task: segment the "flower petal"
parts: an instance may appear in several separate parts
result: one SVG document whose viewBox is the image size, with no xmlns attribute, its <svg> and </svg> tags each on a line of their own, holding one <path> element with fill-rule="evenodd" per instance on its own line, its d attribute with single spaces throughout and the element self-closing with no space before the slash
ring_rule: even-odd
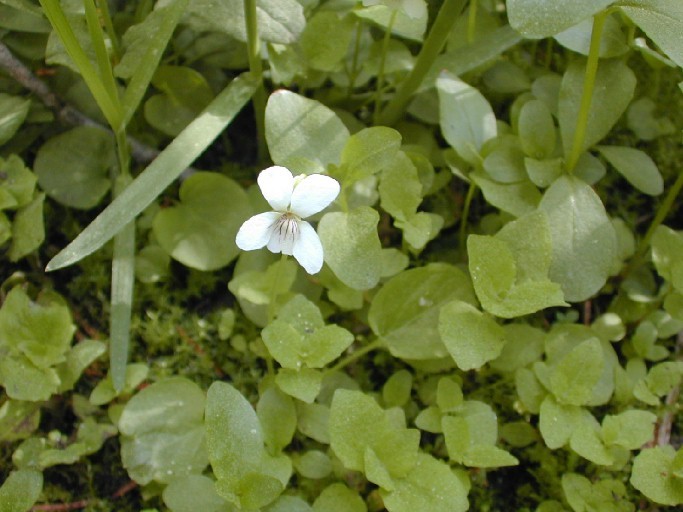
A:
<svg viewBox="0 0 683 512">
<path fill-rule="evenodd" d="M 260 172 L 257 180 L 258 184 L 264 197 L 273 209 L 280 212 L 285 211 L 289 206 L 294 186 L 294 179 L 292 174 L 287 168 L 280 166 L 272 166 Z"/>
<path fill-rule="evenodd" d="M 319 212 L 328 206 L 338 195 L 340 191 L 340 185 L 335 179 L 325 175 L 319 174 L 313 174 L 305 177 L 302 181 L 297 184 L 292 193 L 290 210 L 300 217 L 304 218 Z"/>
<path fill-rule="evenodd" d="M 293 251 L 293 255 L 297 260 L 309 274 L 316 274 L 321 270 L 323 263 L 323 248 L 319 236 L 309 222 L 301 221 L 299 224 L 299 235 L 294 244 Z"/>
<path fill-rule="evenodd" d="M 280 215 L 278 212 L 266 212 L 254 216 L 243 223 L 236 236 L 236 243 L 239 248 L 243 250 L 255 250 L 264 247 L 268 242 L 271 237 L 275 224 Z"/>
</svg>

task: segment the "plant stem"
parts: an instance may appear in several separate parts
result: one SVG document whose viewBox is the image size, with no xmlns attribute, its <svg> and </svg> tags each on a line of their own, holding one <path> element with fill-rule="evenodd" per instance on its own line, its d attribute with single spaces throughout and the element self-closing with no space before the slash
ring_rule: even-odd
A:
<svg viewBox="0 0 683 512">
<path fill-rule="evenodd" d="M 445 0 L 441 7 L 418 56 L 411 72 L 399 88 L 394 96 L 381 112 L 377 124 L 386 125 L 393 125 L 399 120 L 409 102 L 412 95 L 417 90 L 439 54 L 443 48 L 449 35 L 451 29 L 467 0 Z"/>
<path fill-rule="evenodd" d="M 384 82 L 384 70 L 386 62 L 386 57 L 391 36 L 391 32 L 397 16 L 398 9 L 393 9 L 389 22 L 384 35 L 377 79 L 375 93 L 375 106 L 373 118 L 374 124 L 377 124 L 379 118 L 382 93 Z"/>
<path fill-rule="evenodd" d="M 356 34 L 355 38 L 353 55 L 350 73 L 349 74 L 349 82 L 347 92 L 347 98 L 351 97 L 357 76 L 358 72 L 358 58 L 360 46 L 362 30 L 362 23 L 359 21 L 357 21 L 356 28 Z"/>
<path fill-rule="evenodd" d="M 360 358 L 366 354 L 383 346 L 383 341 L 380 339 L 376 339 L 376 340 L 355 351 L 351 354 L 340 361 L 335 365 L 325 371 L 325 375 L 333 373 L 343 368 L 349 364 Z"/>
<path fill-rule="evenodd" d="M 466 250 L 467 222 L 472 201 L 477 188 L 477 186 L 474 181 L 470 181 L 470 185 L 466 196 L 462 214 L 460 227 L 459 234 L 459 247 L 462 254 L 464 254 Z"/>
<path fill-rule="evenodd" d="M 468 44 L 474 43 L 476 32 L 476 25 L 478 1 L 476 0 L 470 0 L 468 21 L 467 34 L 467 40 Z"/>
<path fill-rule="evenodd" d="M 600 43 L 603 28 L 609 12 L 605 10 L 594 16 L 589 53 L 587 61 L 580 107 L 574 133 L 573 145 L 569 157 L 566 161 L 566 170 L 571 173 L 583 152 L 588 120 L 598 67 Z"/>
<path fill-rule="evenodd" d="M 247 37 L 248 59 L 251 73 L 257 81 L 258 85 L 253 96 L 253 103 L 256 121 L 258 160 L 262 163 L 267 160 L 267 147 L 265 137 L 265 107 L 266 101 L 265 90 L 263 84 L 263 73 L 262 62 L 260 52 L 260 41 L 258 33 L 258 29 L 256 5 L 256 0 L 244 0 L 245 17 Z"/>
<path fill-rule="evenodd" d="M 669 189 L 668 193 L 657 212 L 644 237 L 642 238 L 634 255 L 621 276 L 623 280 L 640 264 L 650 244 L 651 239 L 657 229 L 662 223 L 670 211 L 683 186 L 683 170 L 678 176 L 672 187 Z"/>
</svg>

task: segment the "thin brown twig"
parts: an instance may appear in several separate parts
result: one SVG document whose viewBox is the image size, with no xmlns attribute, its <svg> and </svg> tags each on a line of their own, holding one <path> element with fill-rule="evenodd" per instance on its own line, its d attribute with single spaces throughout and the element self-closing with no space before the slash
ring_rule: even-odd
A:
<svg viewBox="0 0 683 512">
<path fill-rule="evenodd" d="M 680 392 L 680 383 L 667 394 L 665 402 L 667 408 L 657 426 L 655 441 L 656 445 L 663 446 L 671 444 L 671 435 L 673 422 L 677 411 Z M 677 336 L 675 352 L 677 359 L 681 359 L 683 352 L 683 332 L 679 332 Z"/>
<path fill-rule="evenodd" d="M 119 498 L 138 487 L 138 483 L 132 480 L 121 486 L 114 494 L 113 492 L 112 498 Z"/>
<path fill-rule="evenodd" d="M 90 500 L 79 500 L 79 501 L 67 503 L 55 504 L 45 504 L 35 505 L 30 509 L 32 512 L 36 512 L 40 511 L 45 512 L 57 512 L 73 510 L 85 508 L 90 504 Z"/>
</svg>

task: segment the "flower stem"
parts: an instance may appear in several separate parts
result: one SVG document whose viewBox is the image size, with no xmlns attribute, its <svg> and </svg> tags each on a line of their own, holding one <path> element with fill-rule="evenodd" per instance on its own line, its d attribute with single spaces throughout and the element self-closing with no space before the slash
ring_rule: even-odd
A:
<svg viewBox="0 0 683 512">
<path fill-rule="evenodd" d="M 258 33 L 258 29 L 256 5 L 256 0 L 244 0 L 245 19 L 247 36 L 248 59 L 251 73 L 257 81 L 258 85 L 253 96 L 253 103 L 256 121 L 258 158 L 259 162 L 265 162 L 267 159 L 267 149 L 265 137 L 265 107 L 266 101 L 265 90 L 263 84 L 263 71 L 260 50 L 260 41 Z"/>
<path fill-rule="evenodd" d="M 470 181 L 470 185 L 466 196 L 461 219 L 459 234 L 459 248 L 462 254 L 464 254 L 466 250 L 467 224 L 470 209 L 473 198 L 477 188 L 477 186 L 474 181 Z"/>
<path fill-rule="evenodd" d="M 380 113 L 377 124 L 386 125 L 393 125 L 400 119 L 412 96 L 417 90 L 439 54 L 443 48 L 449 35 L 451 28 L 457 19 L 467 0 L 445 0 L 442 5 L 418 56 L 411 72 L 399 88 L 394 96 Z"/>
<path fill-rule="evenodd" d="M 353 92 L 355 85 L 355 81 L 357 77 L 358 73 L 358 61 L 362 31 L 362 23 L 359 21 L 357 21 L 356 28 L 356 34 L 355 38 L 353 56 L 351 65 L 351 69 L 349 75 L 349 82 L 347 92 L 347 98 L 350 98 Z"/>
<path fill-rule="evenodd" d="M 378 73 L 377 78 L 375 94 L 375 106 L 373 119 L 375 124 L 377 124 L 379 117 L 382 94 L 382 90 L 384 85 L 384 70 L 386 62 L 386 57 L 393 27 L 395 22 L 398 10 L 394 9 L 392 12 L 389 22 L 384 35 Z"/>
<path fill-rule="evenodd" d="M 678 176 L 672 187 L 669 190 L 656 215 L 643 238 L 642 238 L 634 255 L 621 275 L 624 280 L 635 268 L 639 266 L 650 244 L 652 236 L 656 230 L 662 223 L 669 213 L 673 205 L 683 186 L 683 170 Z"/>
<path fill-rule="evenodd" d="M 572 148 L 569 157 L 566 161 L 566 170 L 571 174 L 583 151 L 583 147 L 586 135 L 588 121 L 597 72 L 599 58 L 600 42 L 604 25 L 610 11 L 604 10 L 594 16 L 589 53 L 587 61 L 580 107 L 575 128 Z"/>
<path fill-rule="evenodd" d="M 337 364 L 330 368 L 325 371 L 326 375 L 336 372 L 345 367 L 349 364 L 360 358 L 366 354 L 383 346 L 383 341 L 379 338 L 357 350 L 348 356 L 339 361 Z"/>
<path fill-rule="evenodd" d="M 469 7 L 468 25 L 467 32 L 467 40 L 469 44 L 473 43 L 475 39 L 476 33 L 476 24 L 477 14 L 478 0 L 471 0 Z"/>
</svg>

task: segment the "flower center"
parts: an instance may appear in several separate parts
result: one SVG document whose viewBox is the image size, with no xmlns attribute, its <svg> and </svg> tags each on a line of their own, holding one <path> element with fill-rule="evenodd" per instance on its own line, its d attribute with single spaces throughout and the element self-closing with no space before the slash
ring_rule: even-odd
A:
<svg viewBox="0 0 683 512">
<path fill-rule="evenodd" d="M 281 243 L 287 240 L 293 241 L 296 240 L 299 230 L 299 222 L 300 220 L 298 216 L 291 212 L 284 212 L 277 220 L 275 226 L 275 232 L 277 233 Z"/>
</svg>

